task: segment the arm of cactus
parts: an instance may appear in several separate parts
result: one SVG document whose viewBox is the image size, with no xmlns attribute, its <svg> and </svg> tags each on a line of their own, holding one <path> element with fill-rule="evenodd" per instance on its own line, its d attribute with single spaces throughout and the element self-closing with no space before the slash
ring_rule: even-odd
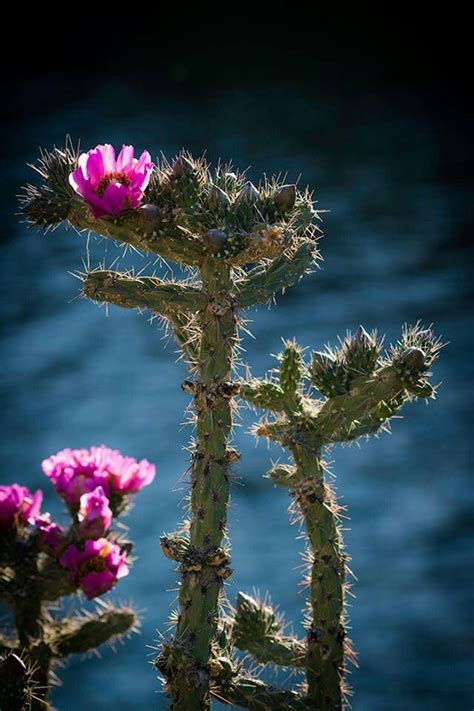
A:
<svg viewBox="0 0 474 711">
<path fill-rule="evenodd" d="M 282 628 L 282 622 L 275 611 L 271 606 L 240 592 L 238 595 L 232 630 L 234 644 L 240 650 L 249 652 L 256 661 L 263 664 L 270 663 L 286 667 L 304 667 L 306 659 L 306 650 L 304 642 L 283 633 Z"/>
<path fill-rule="evenodd" d="M 228 683 L 213 688 L 211 693 L 217 700 L 234 706 L 256 711 L 298 711 L 315 709 L 313 702 L 294 691 L 283 689 L 279 689 L 267 684 L 262 680 L 251 677 L 240 676 Z"/>
<path fill-rule="evenodd" d="M 433 397 L 435 390 L 426 380 L 427 362 L 425 354 L 420 348 L 409 348 L 402 352 L 387 365 L 379 369 L 373 375 L 357 377 L 351 380 L 349 392 L 327 399 L 320 408 L 313 421 L 314 430 L 318 433 L 323 444 L 351 440 L 359 436 L 375 432 L 408 400 L 414 397 Z"/>
<path fill-rule="evenodd" d="M 185 231 L 161 218 L 158 209 L 152 205 L 146 205 L 138 210 L 125 212 L 119 216 L 106 216 L 99 218 L 94 217 L 85 203 L 73 196 L 69 202 L 65 218 L 74 227 L 79 230 L 88 230 L 101 236 L 115 240 L 139 249 L 157 254 L 164 259 L 168 259 L 183 264 L 198 264 L 201 258 L 201 251 L 198 241 Z M 28 217 L 37 207 L 32 203 L 30 207 L 24 210 Z"/>
<path fill-rule="evenodd" d="M 54 657 L 65 657 L 71 654 L 84 653 L 96 648 L 107 642 L 112 642 L 126 634 L 137 629 L 138 618 L 134 610 L 126 607 L 120 608 L 111 607 L 86 616 L 64 619 L 61 624 L 51 630 L 51 639 L 50 644 Z"/>
<path fill-rule="evenodd" d="M 316 251 L 314 245 L 309 242 L 301 245 L 292 256 L 281 254 L 268 264 L 255 267 L 249 271 L 243 279 L 236 284 L 238 302 L 241 307 L 246 307 L 271 300 L 276 293 L 296 284 L 308 270 L 316 259 Z"/>
<path fill-rule="evenodd" d="M 200 289 L 188 285 L 161 280 L 153 277 L 132 277 L 118 272 L 97 270 L 88 273 L 85 278 L 83 289 L 85 296 L 95 301 L 106 302 L 126 308 L 136 308 L 149 309 L 166 316 L 170 314 L 178 314 L 184 311 L 196 312 L 205 307 L 207 299 Z"/>
</svg>

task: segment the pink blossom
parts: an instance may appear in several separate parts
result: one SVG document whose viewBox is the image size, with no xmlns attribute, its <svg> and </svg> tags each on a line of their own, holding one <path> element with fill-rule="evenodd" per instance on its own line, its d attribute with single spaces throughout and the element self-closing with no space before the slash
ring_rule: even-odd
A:
<svg viewBox="0 0 474 711">
<path fill-rule="evenodd" d="M 64 530 L 61 526 L 52 521 L 49 513 L 45 513 L 35 519 L 35 525 L 38 532 L 38 537 L 41 549 L 45 552 L 53 556 L 59 555 L 66 541 Z"/>
<path fill-rule="evenodd" d="M 112 493 L 125 494 L 135 493 L 153 481 L 155 474 L 155 467 L 146 460 L 138 461 L 131 457 L 125 457 L 117 450 L 112 450 L 102 445 L 89 449 L 74 450 L 66 449 L 47 459 L 42 463 L 43 471 L 50 479 L 59 494 L 71 505 L 78 505 L 81 495 L 88 493 L 101 486 L 106 496 L 110 496 Z"/>
<path fill-rule="evenodd" d="M 95 217 L 99 218 L 105 215 L 116 215 L 128 209 L 134 209 L 138 207 L 149 182 L 153 167 L 150 155 L 147 151 L 143 152 L 138 160 L 134 158 L 134 147 L 124 145 L 116 159 L 114 147 L 109 144 L 95 146 L 96 148 L 80 155 L 78 161 L 78 167 L 69 175 L 69 182 L 76 192 L 83 197 L 90 206 Z"/>
<path fill-rule="evenodd" d="M 136 493 L 149 484 L 154 480 L 156 469 L 154 465 L 144 459 L 139 461 L 131 457 L 122 456 L 118 451 L 115 451 L 110 467 L 110 471 L 109 484 L 111 491 L 121 494 L 127 494 Z"/>
<path fill-rule="evenodd" d="M 79 529 L 82 537 L 97 539 L 103 537 L 110 527 L 112 519 L 112 512 L 109 506 L 109 501 L 106 496 L 103 488 L 99 486 L 91 492 L 82 495 L 80 499 L 80 505 L 78 515 L 78 519 L 80 523 Z"/>
<path fill-rule="evenodd" d="M 84 591 L 87 598 L 91 599 L 108 591 L 114 586 L 116 580 L 127 575 L 129 571 L 126 562 L 126 552 L 121 552 L 120 546 L 103 538 L 96 540 L 86 539 L 84 550 L 81 550 L 74 545 L 69 546 L 60 559 L 60 564 L 71 570 L 70 581 Z"/>
<path fill-rule="evenodd" d="M 35 519 L 39 514 L 43 495 L 39 489 L 33 495 L 28 489 L 17 484 L 0 486 L 0 529 L 7 529 L 15 525 L 24 525 L 28 523 L 34 523 Z"/>
</svg>

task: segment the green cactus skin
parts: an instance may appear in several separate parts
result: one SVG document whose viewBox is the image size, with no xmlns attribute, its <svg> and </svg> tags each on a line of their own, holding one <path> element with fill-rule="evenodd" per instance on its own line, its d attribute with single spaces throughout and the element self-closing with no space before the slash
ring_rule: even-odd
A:
<svg viewBox="0 0 474 711">
<path fill-rule="evenodd" d="M 264 180 L 258 188 L 228 166 L 218 166 L 212 173 L 206 163 L 183 152 L 170 164 L 165 159 L 152 177 L 142 208 L 113 217 L 93 218 L 86 204 L 73 193 L 67 179 L 77 162 L 77 152 L 71 146 L 43 154 L 37 169 L 44 183 L 40 186 L 27 186 L 22 208 L 29 221 L 49 229 L 66 220 L 76 229 L 92 232 L 189 267 L 197 278 L 192 284 L 168 282 L 151 277 L 138 277 L 101 270 L 84 275 L 83 296 L 127 308 L 147 309 L 163 317 L 173 329 L 178 343 L 189 364 L 194 379 L 185 381 L 182 388 L 194 396 L 196 442 L 192 457 L 190 520 L 186 537 L 175 534 L 161 539 L 163 553 L 179 563 L 181 581 L 176 635 L 170 646 L 165 644 L 156 664 L 166 678 L 174 709 L 182 711 L 204 710 L 210 707 L 210 669 L 219 616 L 219 600 L 224 580 L 231 574 L 228 551 L 223 548 L 229 492 L 229 469 L 239 456 L 229 445 L 232 426 L 232 402 L 239 389 L 231 381 L 239 309 L 267 300 L 298 281 L 318 257 L 316 215 L 309 192 L 301 192 L 293 185 L 280 185 L 274 180 Z M 291 367 L 281 388 L 282 394 L 292 390 L 296 398 Z M 262 690 L 256 681 L 256 694 Z"/>
<path fill-rule="evenodd" d="M 253 379 L 241 385 L 240 396 L 252 405 L 275 413 L 274 420 L 261 422 L 253 429 L 256 435 L 272 439 L 291 452 L 294 465 L 275 465 L 266 475 L 275 485 L 288 487 L 304 519 L 308 539 L 309 583 L 310 590 L 305 663 L 307 675 L 307 696 L 318 711 L 340 711 L 345 703 L 345 659 L 354 655 L 346 638 L 344 604 L 347 555 L 343 551 L 342 537 L 338 525 L 338 507 L 329 484 L 325 481 L 322 449 L 338 442 L 346 442 L 380 431 L 405 402 L 417 397 L 433 397 L 435 391 L 428 381 L 429 369 L 437 358 L 441 345 L 430 330 L 424 330 L 418 325 L 404 329 L 400 342 L 383 358 L 375 334 L 369 335 L 362 327 L 343 341 L 340 350 L 314 354 L 309 366 L 302 363 L 301 352 L 296 344 L 288 341 L 280 359 L 279 384 L 275 383 L 275 373 L 265 379 Z M 279 635 L 270 611 L 240 593 L 233 625 L 236 646 L 250 652 L 258 662 L 272 661 L 272 635 Z M 301 383 L 304 376 L 327 398 L 323 401 L 312 399 Z"/>
</svg>

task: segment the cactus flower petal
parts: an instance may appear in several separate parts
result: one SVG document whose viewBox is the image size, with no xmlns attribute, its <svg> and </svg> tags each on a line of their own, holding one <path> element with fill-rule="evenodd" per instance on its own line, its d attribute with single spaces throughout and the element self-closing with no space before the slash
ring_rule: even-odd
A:
<svg viewBox="0 0 474 711">
<path fill-rule="evenodd" d="M 116 159 L 114 147 L 109 144 L 105 144 L 80 155 L 78 160 L 77 167 L 69 176 L 69 181 L 74 190 L 88 203 L 94 216 L 98 218 L 108 215 L 117 215 L 128 209 L 135 209 L 139 206 L 153 170 L 153 164 L 149 153 L 145 150 L 138 159 L 134 158 L 134 147 L 124 145 Z"/>
<path fill-rule="evenodd" d="M 79 505 L 82 496 L 93 491 L 98 487 L 102 487 L 104 495 L 108 497 L 113 493 L 124 495 L 138 492 L 142 488 L 153 481 L 155 474 L 155 467 L 146 460 L 138 461 L 131 457 L 125 457 L 117 450 L 110 449 L 103 446 L 77 450 L 65 449 L 45 460 L 42 464 L 43 471 L 50 480 L 58 493 L 67 503 L 73 506 Z"/>
<path fill-rule="evenodd" d="M 102 538 L 110 527 L 112 519 L 112 512 L 109 506 L 109 501 L 102 487 L 99 486 L 91 492 L 83 494 L 80 499 L 80 505 L 78 515 L 78 519 L 80 523 L 79 529 L 81 534 L 84 538 Z"/>
<path fill-rule="evenodd" d="M 15 524 L 20 525 L 33 524 L 39 515 L 43 496 L 42 492 L 38 489 L 33 495 L 28 489 L 17 484 L 0 486 L 0 529 L 4 530 L 13 527 Z"/>
<path fill-rule="evenodd" d="M 70 569 L 71 573 L 70 578 L 72 583 L 81 588 L 89 600 L 107 592 L 113 587 L 118 579 L 128 575 L 129 570 L 126 561 L 126 552 L 122 552 L 120 546 L 103 538 L 96 540 L 86 540 L 83 551 L 74 545 L 69 546 L 61 557 L 60 562 L 63 567 Z"/>
</svg>

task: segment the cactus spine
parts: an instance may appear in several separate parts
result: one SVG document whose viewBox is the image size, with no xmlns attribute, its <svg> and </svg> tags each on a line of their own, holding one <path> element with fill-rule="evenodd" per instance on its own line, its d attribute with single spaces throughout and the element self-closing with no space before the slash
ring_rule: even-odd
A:
<svg viewBox="0 0 474 711">
<path fill-rule="evenodd" d="M 176 632 L 173 640 L 164 643 L 155 664 L 165 678 L 174 709 L 185 711 L 209 709 L 211 695 L 228 694 L 235 702 L 251 708 L 294 708 L 302 708 L 297 694 L 269 688 L 263 683 L 241 675 L 237 664 L 221 656 L 219 602 L 223 581 L 231 575 L 229 552 L 224 543 L 229 492 L 229 469 L 239 456 L 229 445 L 232 427 L 233 399 L 239 388 L 231 379 L 238 331 L 238 310 L 259 302 L 272 300 L 276 291 L 282 291 L 298 281 L 317 259 L 315 213 L 309 192 L 301 192 L 293 185 L 279 185 L 276 180 L 263 180 L 258 188 L 228 166 L 219 166 L 212 172 L 205 162 L 182 152 L 171 164 L 165 160 L 154 172 L 141 207 L 115 216 L 93 217 L 85 201 L 77 196 L 68 183 L 68 175 L 77 165 L 78 156 L 70 146 L 52 153 L 43 153 L 37 169 L 44 182 L 41 186 L 28 186 L 22 210 L 30 221 L 48 229 L 65 220 L 79 230 L 91 231 L 183 265 L 192 273 L 190 282 L 176 282 L 101 270 L 84 274 L 83 296 L 127 308 L 148 309 L 164 318 L 173 330 L 179 346 L 188 361 L 192 378 L 182 385 L 194 398 L 196 440 L 192 452 L 191 494 L 188 518 L 177 532 L 161 538 L 161 547 L 166 556 L 177 562 L 181 580 Z"/>
</svg>

